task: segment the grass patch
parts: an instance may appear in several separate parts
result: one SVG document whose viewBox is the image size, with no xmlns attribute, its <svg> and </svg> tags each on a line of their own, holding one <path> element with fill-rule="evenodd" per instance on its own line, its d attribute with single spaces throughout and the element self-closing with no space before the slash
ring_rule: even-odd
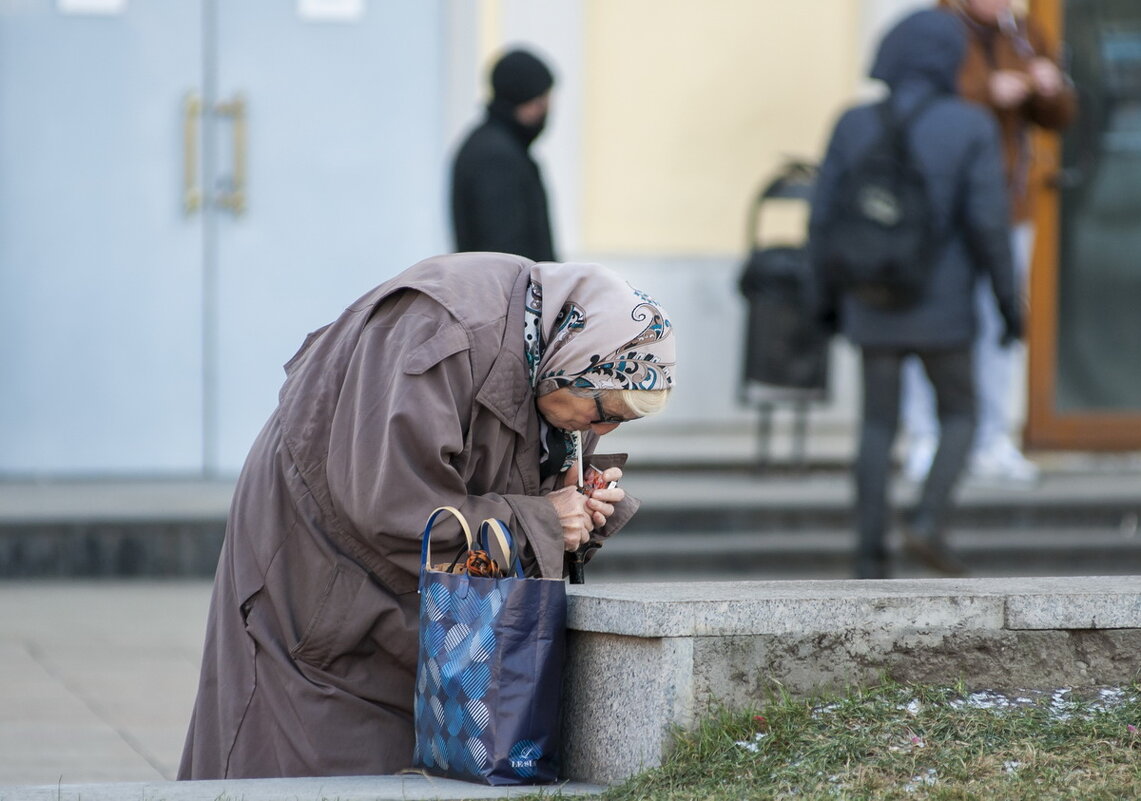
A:
<svg viewBox="0 0 1141 801">
<path fill-rule="evenodd" d="M 775 697 L 758 709 L 741 712 L 722 711 L 702 723 L 695 732 L 678 734 L 675 751 L 663 767 L 638 775 L 602 795 L 603 801 L 724 801 L 744 799 L 923 799 L 965 801 L 1141 798 L 1141 685 L 1078 694 L 1067 691 L 967 694 L 964 689 L 886 685 L 810 700 Z"/>
</svg>

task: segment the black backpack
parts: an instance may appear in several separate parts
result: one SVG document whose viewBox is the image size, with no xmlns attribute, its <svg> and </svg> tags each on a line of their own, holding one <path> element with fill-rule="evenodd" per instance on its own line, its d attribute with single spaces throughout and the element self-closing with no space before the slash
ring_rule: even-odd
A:
<svg viewBox="0 0 1141 801">
<path fill-rule="evenodd" d="M 923 294 L 940 242 L 925 177 L 914 162 L 907 141 L 908 126 L 932 103 L 934 97 L 925 99 L 903 119 L 896 119 L 888 100 L 877 105 L 885 132 L 839 177 L 831 216 L 813 231 L 812 250 L 836 289 L 852 294 L 870 306 L 897 310 L 913 304 Z"/>
</svg>

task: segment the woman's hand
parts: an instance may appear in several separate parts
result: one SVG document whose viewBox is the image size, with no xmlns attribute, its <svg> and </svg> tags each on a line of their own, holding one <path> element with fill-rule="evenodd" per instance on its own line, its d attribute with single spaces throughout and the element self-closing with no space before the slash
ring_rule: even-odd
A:
<svg viewBox="0 0 1141 801">
<path fill-rule="evenodd" d="M 623 474 L 621 468 L 612 467 L 605 470 L 602 475 L 605 487 L 592 490 L 586 504 L 586 510 L 591 516 L 594 528 L 603 528 L 615 510 L 614 504 L 624 500 L 626 496 L 624 489 L 620 487 L 607 487 L 610 483 L 619 481 Z"/>
<path fill-rule="evenodd" d="M 550 493 L 546 496 L 553 505 L 561 525 L 565 550 L 571 552 L 575 551 L 589 540 L 589 534 L 593 530 L 592 515 L 587 510 L 586 505 L 589 499 L 578 491 L 575 486 L 568 486 Z"/>
<path fill-rule="evenodd" d="M 608 519 L 614 512 L 614 504 L 624 500 L 626 496 L 625 492 L 619 487 L 604 489 L 595 489 L 586 494 L 587 501 L 584 506 L 584 510 L 589 516 L 594 528 L 600 528 L 606 525 Z M 604 486 L 612 482 L 618 482 L 622 477 L 623 473 L 620 467 L 611 467 L 602 472 Z M 564 475 L 564 486 L 577 488 L 578 470 L 576 460 Z"/>
</svg>

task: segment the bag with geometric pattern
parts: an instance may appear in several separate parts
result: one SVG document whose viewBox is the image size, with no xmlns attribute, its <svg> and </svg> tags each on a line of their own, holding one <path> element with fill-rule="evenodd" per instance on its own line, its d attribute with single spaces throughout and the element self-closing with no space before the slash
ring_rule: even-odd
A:
<svg viewBox="0 0 1141 801">
<path fill-rule="evenodd" d="M 558 779 L 560 714 L 567 606 L 565 584 L 561 579 L 525 578 L 508 527 L 500 520 L 483 521 L 477 543 L 464 517 L 453 507 L 438 507 L 429 518 L 423 534 L 420 580 L 419 651 L 414 704 L 415 726 L 414 767 L 445 777 L 499 786 L 550 783 Z M 433 525 L 444 512 L 457 517 L 467 539 L 467 551 L 450 564 L 432 565 L 430 540 Z"/>
</svg>

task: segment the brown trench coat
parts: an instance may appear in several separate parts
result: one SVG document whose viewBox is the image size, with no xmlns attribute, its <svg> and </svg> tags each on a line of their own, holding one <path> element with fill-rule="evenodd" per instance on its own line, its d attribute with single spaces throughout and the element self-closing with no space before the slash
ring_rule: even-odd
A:
<svg viewBox="0 0 1141 801">
<path fill-rule="evenodd" d="M 523 545 L 524 564 L 531 575 L 563 576 L 562 532 L 553 506 L 542 496 L 562 480 L 557 475 L 540 484 L 539 420 L 523 354 L 524 297 L 531 261 L 501 254 L 462 254 L 428 259 L 364 296 L 330 325 L 311 335 L 287 366 L 279 405 L 254 443 L 236 487 L 212 597 L 198 694 L 179 771 L 180 779 L 386 774 L 409 766 L 413 744 L 412 709 L 417 650 L 418 580 L 421 532 L 432 509 L 444 504 L 458 507 L 473 526 L 492 516 L 506 521 Z M 450 515 L 433 533 L 434 553 L 455 553 L 463 538 Z M 639 505 L 629 497 L 597 536 L 605 538 L 622 527 Z M 598 439 L 589 435 L 584 447 L 589 453 Z"/>
<path fill-rule="evenodd" d="M 1077 112 L 1077 94 L 1068 81 L 1062 92 L 1050 98 L 1034 94 L 1019 106 L 1012 108 L 998 108 L 991 100 L 989 82 L 993 71 L 1006 70 L 1026 73 L 1033 58 L 1040 57 L 1048 58 L 1060 67 L 1057 44 L 1049 42 L 1038 26 L 1028 18 L 1020 15 L 1016 34 L 1000 30 L 997 26 L 973 25 L 968 27 L 968 45 L 959 76 L 959 96 L 987 107 L 992 111 L 999 125 L 1013 222 L 1023 222 L 1031 217 L 1030 199 L 1034 195 L 1030 183 L 1034 156 L 1029 131 L 1031 125 L 1059 132 L 1073 120 Z M 939 5 L 945 8 L 955 8 L 959 0 L 940 0 Z"/>
</svg>

